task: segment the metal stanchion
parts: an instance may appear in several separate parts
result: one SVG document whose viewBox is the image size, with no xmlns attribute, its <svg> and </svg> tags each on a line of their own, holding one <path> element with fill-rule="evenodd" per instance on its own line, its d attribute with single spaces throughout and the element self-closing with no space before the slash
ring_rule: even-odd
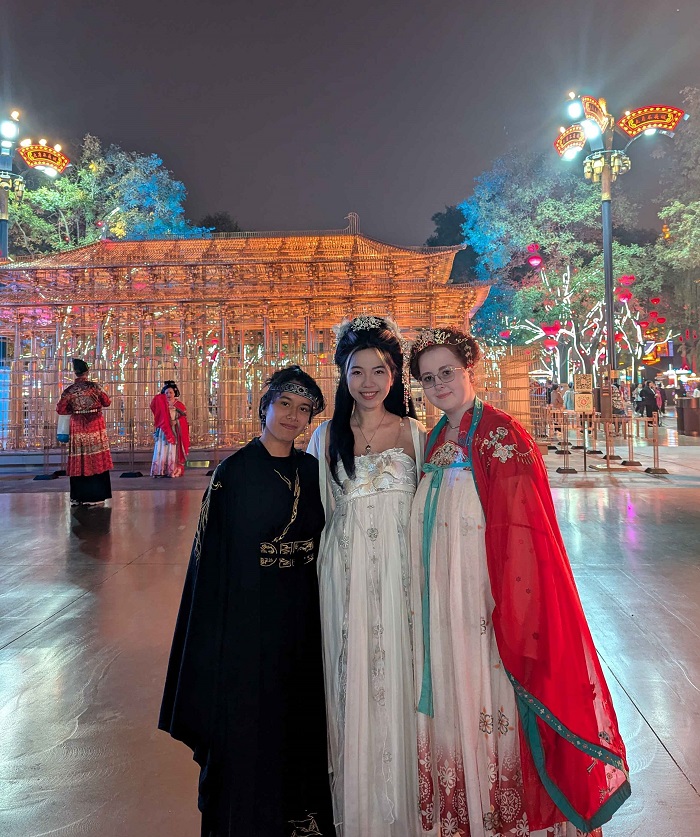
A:
<svg viewBox="0 0 700 837">
<path fill-rule="evenodd" d="M 557 473 L 577 473 L 576 469 L 570 466 L 570 452 L 568 440 L 568 436 L 569 430 L 568 425 L 569 417 L 567 413 L 564 413 L 562 419 L 561 427 L 562 437 L 562 445 L 561 449 L 556 451 L 556 453 L 564 456 L 563 465 L 556 469 Z"/>
<path fill-rule="evenodd" d="M 621 460 L 621 456 L 615 453 L 614 442 L 614 436 L 615 420 L 607 418 L 603 420 L 603 425 L 606 443 L 606 453 L 602 458 L 608 462 Z"/>
<path fill-rule="evenodd" d="M 590 437 L 592 435 L 591 446 L 587 451 L 588 454 L 602 454 L 602 450 L 597 448 L 597 427 L 599 418 L 597 414 L 592 414 L 590 417 Z"/>
<path fill-rule="evenodd" d="M 49 473 L 52 444 L 51 441 L 53 432 L 56 432 L 53 424 L 44 423 L 43 428 L 43 440 L 42 444 L 43 452 L 43 464 L 42 462 L 43 473 L 34 476 L 33 480 L 52 480 L 57 478 L 57 472 Z"/>
<path fill-rule="evenodd" d="M 658 427 L 658 413 L 654 411 L 652 418 L 652 434 L 653 456 L 653 467 L 645 469 L 645 472 L 654 475 L 658 475 L 669 474 L 668 470 L 660 467 L 659 452 Z"/>
<path fill-rule="evenodd" d="M 571 420 L 575 422 L 574 427 L 575 438 L 574 439 L 575 443 L 571 447 L 572 450 L 583 450 L 585 453 L 585 418 L 581 412 L 571 414 L 574 418 Z"/>
<path fill-rule="evenodd" d="M 627 416 L 624 418 L 628 447 L 628 452 L 627 459 L 623 460 L 621 464 L 625 466 L 640 466 L 642 463 L 634 458 L 633 435 L 633 427 L 632 423 L 634 418 Z"/>
<path fill-rule="evenodd" d="M 142 472 L 135 470 L 135 419 L 131 417 L 128 424 L 129 430 L 129 468 L 131 469 L 120 474 L 120 478 L 138 478 L 143 477 Z"/>
<path fill-rule="evenodd" d="M 220 412 L 218 402 L 217 407 L 215 427 L 215 439 L 213 463 L 213 468 L 207 471 L 207 476 L 212 476 L 219 464 L 219 451 L 221 435 L 220 430 Z"/>
</svg>

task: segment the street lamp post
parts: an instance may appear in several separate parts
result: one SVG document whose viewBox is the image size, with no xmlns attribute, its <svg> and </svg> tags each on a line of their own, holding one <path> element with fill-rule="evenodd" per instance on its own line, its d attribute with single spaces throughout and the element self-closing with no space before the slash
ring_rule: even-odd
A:
<svg viewBox="0 0 700 837">
<path fill-rule="evenodd" d="M 13 191 L 17 198 L 21 199 L 24 192 L 25 185 L 23 176 L 14 170 L 14 160 L 16 140 L 19 134 L 19 112 L 13 111 L 8 119 L 0 120 L 0 263 L 9 259 L 9 192 Z M 41 171 L 49 177 L 55 177 L 63 172 L 72 163 L 62 152 L 60 145 L 48 146 L 46 139 L 40 139 L 37 144 L 28 139 L 24 139 L 18 144 L 17 153 L 29 170 Z"/>
<path fill-rule="evenodd" d="M 0 262 L 8 259 L 9 218 L 9 191 L 14 188 L 20 195 L 23 190 L 24 186 L 23 178 L 19 175 L 15 174 L 13 170 L 14 144 L 19 132 L 19 115 L 18 111 L 13 111 L 8 119 L 0 120 Z"/>
<path fill-rule="evenodd" d="M 601 184 L 601 209 L 605 290 L 606 358 L 612 377 L 616 377 L 617 363 L 615 344 L 615 332 L 612 242 L 612 185 L 618 176 L 630 170 L 631 162 L 626 152 L 633 141 L 643 134 L 649 135 L 657 132 L 671 137 L 680 121 L 689 117 L 681 109 L 664 105 L 647 106 L 628 112 L 618 121 L 608 112 L 605 99 L 570 93 L 567 111 L 574 124 L 562 129 L 554 144 L 559 155 L 568 160 L 573 159 L 588 143 L 591 152 L 585 159 L 583 165 L 585 178 Z M 614 142 L 616 137 L 623 137 L 626 143 L 622 149 L 615 149 Z"/>
</svg>

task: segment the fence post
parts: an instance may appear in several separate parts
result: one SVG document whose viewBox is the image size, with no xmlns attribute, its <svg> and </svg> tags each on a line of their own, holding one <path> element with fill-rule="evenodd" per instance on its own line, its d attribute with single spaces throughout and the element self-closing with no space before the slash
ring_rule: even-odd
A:
<svg viewBox="0 0 700 837">
<path fill-rule="evenodd" d="M 57 478 L 59 472 L 53 472 L 49 473 L 51 449 L 52 449 L 51 436 L 52 432 L 55 432 L 55 424 L 44 422 L 43 427 L 43 437 L 42 441 L 43 457 L 43 473 L 34 476 L 33 480 L 52 480 Z"/>
<path fill-rule="evenodd" d="M 128 419 L 129 447 L 129 470 L 120 474 L 120 478 L 138 478 L 143 477 L 142 472 L 135 470 L 135 419 L 133 416 Z"/>
<path fill-rule="evenodd" d="M 622 461 L 621 465 L 628 466 L 640 466 L 642 463 L 634 458 L 633 435 L 633 423 L 634 419 L 630 416 L 625 416 L 624 420 L 627 434 L 628 452 L 628 458 Z"/>
<path fill-rule="evenodd" d="M 556 451 L 557 454 L 564 456 L 563 465 L 555 470 L 558 473 L 577 473 L 576 469 L 570 466 L 570 447 L 568 441 L 569 427 L 568 429 L 569 414 L 565 412 L 563 414 L 561 427 L 562 437 L 562 449 Z"/>
<path fill-rule="evenodd" d="M 621 456 L 615 453 L 614 442 L 614 435 L 615 419 L 614 418 L 603 418 L 603 426 L 606 443 L 606 452 L 603 459 L 609 462 L 621 460 Z"/>
<path fill-rule="evenodd" d="M 653 456 L 653 467 L 647 467 L 644 472 L 654 475 L 661 475 L 670 473 L 664 468 L 660 468 L 659 451 L 658 428 L 658 413 L 653 411 L 652 420 L 652 434 Z"/>
<path fill-rule="evenodd" d="M 592 437 L 591 446 L 586 453 L 590 454 L 602 454 L 602 450 L 597 448 L 597 430 L 599 418 L 599 414 L 593 413 L 590 416 L 590 434 Z"/>
</svg>

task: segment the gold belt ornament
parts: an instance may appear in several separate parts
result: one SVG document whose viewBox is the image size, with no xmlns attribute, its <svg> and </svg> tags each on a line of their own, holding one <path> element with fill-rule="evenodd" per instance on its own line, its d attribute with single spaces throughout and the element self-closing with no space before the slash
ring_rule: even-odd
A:
<svg viewBox="0 0 700 837">
<path fill-rule="evenodd" d="M 264 542 L 260 544 L 260 566 L 269 567 L 278 563 L 281 568 L 293 567 L 300 560 L 302 565 L 315 561 L 314 542 L 313 538 L 302 541 L 291 541 L 278 543 L 270 542 Z"/>
</svg>

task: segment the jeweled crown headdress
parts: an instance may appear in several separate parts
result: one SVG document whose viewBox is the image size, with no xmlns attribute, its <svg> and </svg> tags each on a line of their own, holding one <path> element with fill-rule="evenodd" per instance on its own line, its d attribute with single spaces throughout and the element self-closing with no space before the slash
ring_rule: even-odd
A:
<svg viewBox="0 0 700 837">
<path fill-rule="evenodd" d="M 411 348 L 411 357 L 414 358 L 422 351 L 432 346 L 457 345 L 461 346 L 468 366 L 473 365 L 475 361 L 468 336 L 462 336 L 458 332 L 436 328 L 429 328 L 421 330 L 418 335 Z"/>
<path fill-rule="evenodd" d="M 378 330 L 386 328 L 394 334 L 400 344 L 403 362 L 402 367 L 402 381 L 404 389 L 404 404 L 407 414 L 409 409 L 410 393 L 409 350 L 409 345 L 402 335 L 398 326 L 394 320 L 387 316 L 378 317 L 378 316 L 362 314 L 352 319 L 346 318 L 339 324 L 331 328 L 336 338 L 336 343 L 340 342 L 349 330 L 356 332 L 367 331 L 376 329 Z"/>
</svg>

